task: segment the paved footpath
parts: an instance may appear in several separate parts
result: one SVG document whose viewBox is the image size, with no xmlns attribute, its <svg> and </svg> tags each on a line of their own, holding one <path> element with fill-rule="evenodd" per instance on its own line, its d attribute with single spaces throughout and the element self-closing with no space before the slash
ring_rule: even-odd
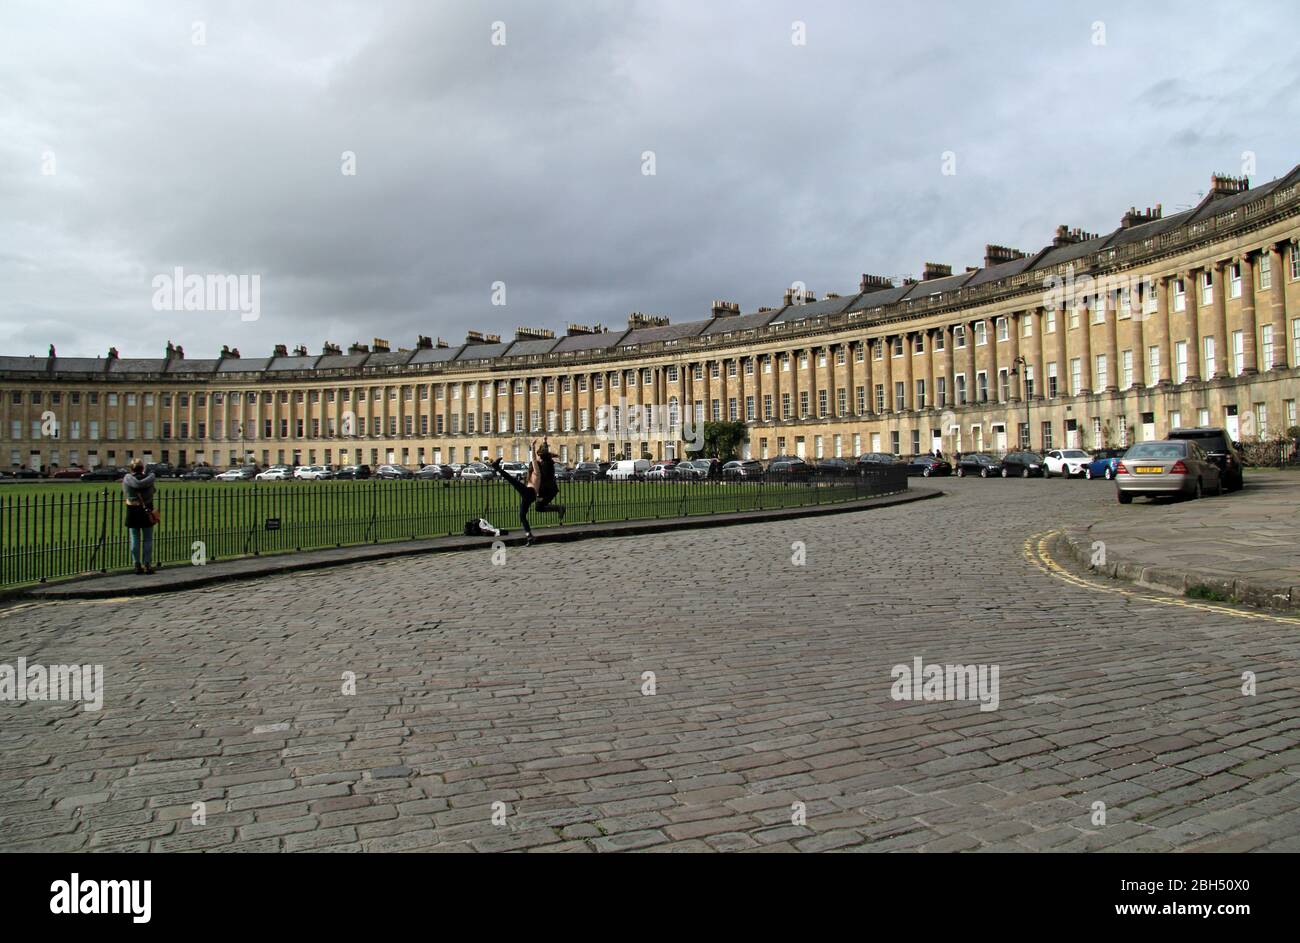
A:
<svg viewBox="0 0 1300 943">
<path fill-rule="evenodd" d="M 1097 564 L 1098 571 L 1110 576 L 1167 587 L 1178 592 L 1195 587 L 1207 588 L 1227 599 L 1280 610 L 1300 610 L 1300 473 L 1289 471 L 1253 471 L 1246 490 L 1228 500 L 1183 501 L 1177 503 L 1138 501 L 1126 513 L 1069 533 L 1073 556 L 1086 565 L 1092 562 L 1095 546 L 1105 546 L 1105 562 Z"/>
<path fill-rule="evenodd" d="M 0 662 L 103 664 L 107 693 L 99 713 L 67 704 L 0 702 L 0 847 L 9 850 L 538 850 L 1300 850 L 1300 624 L 1283 616 L 1172 604 L 1131 586 L 1105 591 L 1054 577 L 1025 559 L 1026 538 L 1065 525 L 1124 519 L 1106 482 L 971 479 L 942 483 L 949 495 L 913 505 L 823 518 L 510 549 L 503 567 L 486 552 L 406 559 L 273 578 L 139 600 L 42 603 L 0 611 Z M 982 711 L 974 700 L 894 701 L 892 666 L 928 663 L 997 666 L 999 709 Z M 1254 672 L 1256 693 L 1243 694 L 1243 672 Z"/>
</svg>

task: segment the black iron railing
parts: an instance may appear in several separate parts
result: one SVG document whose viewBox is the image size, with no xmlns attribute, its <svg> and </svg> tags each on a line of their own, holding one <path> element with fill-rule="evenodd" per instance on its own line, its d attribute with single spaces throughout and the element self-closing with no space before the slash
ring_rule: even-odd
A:
<svg viewBox="0 0 1300 943">
<path fill-rule="evenodd" d="M 463 534 L 466 521 L 482 518 L 515 535 L 519 532 L 519 495 L 502 480 L 371 480 L 367 481 L 192 483 L 160 480 L 155 503 L 162 519 L 153 532 L 153 562 L 165 566 L 190 565 L 230 558 Z M 32 486 L 0 485 L 0 586 L 15 586 L 132 567 L 120 484 L 89 490 L 81 484 Z M 851 475 L 794 480 L 765 476 L 716 480 L 615 481 L 562 481 L 557 503 L 567 507 L 566 524 L 671 518 L 836 503 L 907 490 L 904 466 L 863 469 Z M 529 517 L 534 530 L 559 525 L 558 514 L 534 511 Z"/>
</svg>

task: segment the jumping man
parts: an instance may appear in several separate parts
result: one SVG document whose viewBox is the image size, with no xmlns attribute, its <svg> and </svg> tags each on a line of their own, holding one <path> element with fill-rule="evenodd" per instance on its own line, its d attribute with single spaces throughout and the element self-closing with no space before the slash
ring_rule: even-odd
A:
<svg viewBox="0 0 1300 943">
<path fill-rule="evenodd" d="M 521 482 L 511 475 L 502 471 L 500 457 L 490 463 L 490 467 L 520 494 L 521 499 L 519 519 L 527 537 L 525 545 L 532 546 L 535 541 L 528 519 L 529 508 L 536 504 L 536 511 L 557 513 L 562 524 L 567 508 L 552 503 L 558 495 L 558 485 L 555 478 L 554 459 L 547 442 L 544 438 L 539 448 L 536 439 L 531 444 L 532 456 L 525 482 Z"/>
</svg>

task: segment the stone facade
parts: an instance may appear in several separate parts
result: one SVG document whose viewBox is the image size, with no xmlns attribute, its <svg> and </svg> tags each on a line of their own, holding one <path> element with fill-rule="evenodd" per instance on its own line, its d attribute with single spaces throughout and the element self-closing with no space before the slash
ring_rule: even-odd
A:
<svg viewBox="0 0 1300 943">
<path fill-rule="evenodd" d="M 321 355 L 279 347 L 270 358 L 246 359 L 226 348 L 217 360 L 189 360 L 178 347 L 157 361 L 118 358 L 0 357 L 0 467 L 123 464 L 134 457 L 178 463 L 419 463 L 526 457 L 529 440 L 545 433 L 569 462 L 626 452 L 669 458 L 682 452 L 683 421 L 735 418 L 748 422 L 752 458 L 799 452 L 810 458 L 889 452 L 1120 445 L 1164 435 L 1172 426 L 1225 425 L 1240 439 L 1275 436 L 1295 423 L 1300 384 L 1300 167 L 1254 190 L 1247 181 L 1215 176 L 1201 205 L 1172 217 L 1130 209 L 1115 232 L 1100 236 L 1060 227 L 1052 244 L 1032 254 L 989 245 L 984 266 L 953 275 L 949 267 L 927 262 L 924 279 L 897 284 L 878 276 L 863 276 L 857 293 L 816 298 L 804 290 L 788 292 L 781 306 L 743 314 L 734 303 L 716 301 L 707 320 L 675 324 L 637 312 L 624 330 L 571 325 L 563 338 L 543 329 L 519 328 L 513 341 L 473 331 L 458 348 L 422 337 L 413 349 L 392 351 L 384 341 L 342 349 L 327 343 Z"/>
</svg>

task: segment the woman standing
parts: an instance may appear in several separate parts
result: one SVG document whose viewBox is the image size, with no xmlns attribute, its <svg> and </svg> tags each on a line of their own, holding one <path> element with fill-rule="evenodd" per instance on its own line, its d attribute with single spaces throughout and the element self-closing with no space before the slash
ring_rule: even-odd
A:
<svg viewBox="0 0 1300 943">
<path fill-rule="evenodd" d="M 152 529 L 157 521 L 154 510 L 155 478 L 153 472 L 146 475 L 144 463 L 138 459 L 130 465 L 130 472 L 121 480 L 126 504 L 126 523 L 130 536 L 130 551 L 137 574 L 155 573 L 152 563 Z"/>
</svg>

